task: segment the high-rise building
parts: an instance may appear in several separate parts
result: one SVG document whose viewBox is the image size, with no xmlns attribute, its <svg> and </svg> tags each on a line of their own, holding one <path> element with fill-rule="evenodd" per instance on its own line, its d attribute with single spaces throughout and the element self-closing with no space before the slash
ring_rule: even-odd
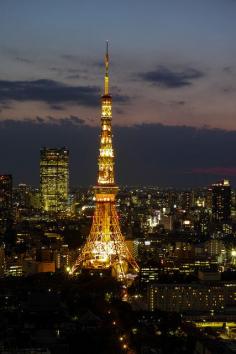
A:
<svg viewBox="0 0 236 354">
<path fill-rule="evenodd" d="M 230 184 L 228 180 L 224 180 L 220 182 L 212 185 L 212 214 L 213 220 L 220 222 L 226 222 L 230 220 L 231 214 L 231 189 Z"/>
<path fill-rule="evenodd" d="M 182 193 L 181 191 L 180 198 L 181 208 L 185 210 L 188 213 L 193 205 L 194 197 L 194 192 L 192 191 L 183 191 Z"/>
<path fill-rule="evenodd" d="M 15 204 L 21 209 L 25 209 L 30 208 L 30 197 L 31 187 L 28 185 L 21 183 L 14 188 L 13 193 L 13 198 L 14 204 Z"/>
<path fill-rule="evenodd" d="M 40 155 L 40 182 L 41 202 L 42 210 L 49 212 L 57 212 L 64 211 L 66 207 L 68 201 L 69 175 L 69 151 L 65 148 L 56 149 L 42 148 Z"/>
<path fill-rule="evenodd" d="M 89 236 L 72 270 L 73 273 L 79 268 L 95 271 L 99 271 L 104 270 L 111 271 L 114 276 L 120 280 L 125 280 L 129 269 L 135 272 L 138 272 L 138 266 L 127 246 L 124 237 L 121 232 L 117 213 L 115 200 L 118 189 L 115 184 L 114 175 L 114 152 L 112 144 L 112 128 L 111 124 L 112 116 L 112 98 L 109 92 L 109 77 L 108 70 L 109 66 L 108 47 L 107 43 L 107 50 L 105 58 L 105 66 L 106 70 L 105 74 L 104 93 L 101 99 L 102 112 L 101 113 L 101 133 L 98 163 L 98 179 L 97 184 L 94 189 L 95 190 L 96 206 L 93 218 L 93 222 Z"/>
<path fill-rule="evenodd" d="M 1 232 L 5 231 L 9 223 L 12 219 L 12 176 L 10 175 L 0 175 L 0 226 Z"/>
</svg>

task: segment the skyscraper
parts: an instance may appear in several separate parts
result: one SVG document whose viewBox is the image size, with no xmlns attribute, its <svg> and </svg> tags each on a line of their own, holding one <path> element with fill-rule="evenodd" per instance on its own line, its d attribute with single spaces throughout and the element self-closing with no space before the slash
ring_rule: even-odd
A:
<svg viewBox="0 0 236 354">
<path fill-rule="evenodd" d="M 1 232 L 4 232 L 11 221 L 12 219 L 12 176 L 10 175 L 0 175 L 0 226 Z"/>
<path fill-rule="evenodd" d="M 182 191 L 180 195 L 180 201 L 182 209 L 186 210 L 188 213 L 193 205 L 194 197 L 194 192 L 192 191 Z"/>
<path fill-rule="evenodd" d="M 40 154 L 40 182 L 41 202 L 42 210 L 49 212 L 59 212 L 65 210 L 68 199 L 69 177 L 69 151 L 65 148 L 56 149 L 42 148 Z"/>
<path fill-rule="evenodd" d="M 127 271 L 131 268 L 134 272 L 138 272 L 138 266 L 128 249 L 120 229 L 119 220 L 116 209 L 115 200 L 118 189 L 115 184 L 114 175 L 114 152 L 112 144 L 112 129 L 111 125 L 112 115 L 112 98 L 109 92 L 109 75 L 108 71 L 109 67 L 108 44 L 107 42 L 107 49 L 105 57 L 105 64 L 104 93 L 101 99 L 101 128 L 100 145 L 98 163 L 98 177 L 97 184 L 94 189 L 96 200 L 96 206 L 91 229 L 89 236 L 72 270 L 74 272 L 79 268 L 95 271 L 96 270 L 110 270 L 115 277 L 123 281 L 126 277 Z"/>
<path fill-rule="evenodd" d="M 221 222 L 226 222 L 230 220 L 231 214 L 231 189 L 230 184 L 228 180 L 224 180 L 222 181 L 212 185 L 212 216 L 214 221 Z"/>
</svg>

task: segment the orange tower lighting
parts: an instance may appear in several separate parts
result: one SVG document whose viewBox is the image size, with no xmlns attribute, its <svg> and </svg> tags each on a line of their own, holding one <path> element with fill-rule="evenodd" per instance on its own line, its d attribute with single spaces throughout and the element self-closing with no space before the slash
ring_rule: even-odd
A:
<svg viewBox="0 0 236 354">
<path fill-rule="evenodd" d="M 101 135 L 98 162 L 98 177 L 97 184 L 94 188 L 95 192 L 96 205 L 91 229 L 88 237 L 72 269 L 72 274 L 81 269 L 96 270 L 110 269 L 115 277 L 120 280 L 125 280 L 127 273 L 137 273 L 139 269 L 138 265 L 127 247 L 124 237 L 121 232 L 115 202 L 117 192 L 119 188 L 115 185 L 114 172 L 114 152 L 112 142 L 112 97 L 109 92 L 109 64 L 108 41 L 106 43 L 105 67 L 104 88 L 104 93 L 101 98 Z"/>
</svg>

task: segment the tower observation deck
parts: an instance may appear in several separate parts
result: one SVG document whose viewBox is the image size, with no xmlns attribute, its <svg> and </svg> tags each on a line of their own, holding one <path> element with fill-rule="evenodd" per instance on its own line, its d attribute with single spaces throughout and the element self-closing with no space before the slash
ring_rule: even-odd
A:
<svg viewBox="0 0 236 354">
<path fill-rule="evenodd" d="M 82 269 L 93 270 L 111 270 L 112 275 L 119 280 L 125 280 L 127 274 L 133 273 L 137 273 L 139 269 L 138 265 L 129 250 L 126 244 L 125 239 L 121 232 L 115 202 L 118 188 L 115 184 L 114 171 L 114 151 L 112 143 L 112 97 L 109 92 L 109 64 L 108 41 L 106 45 L 105 64 L 104 93 L 101 98 L 101 126 L 100 145 L 98 161 L 98 173 L 97 184 L 94 188 L 96 203 L 91 230 L 89 235 L 72 269 L 72 274 Z"/>
</svg>

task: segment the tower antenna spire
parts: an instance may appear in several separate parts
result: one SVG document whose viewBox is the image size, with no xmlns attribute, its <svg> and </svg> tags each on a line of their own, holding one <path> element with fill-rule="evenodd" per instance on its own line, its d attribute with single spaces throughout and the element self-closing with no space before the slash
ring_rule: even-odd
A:
<svg viewBox="0 0 236 354">
<path fill-rule="evenodd" d="M 107 39 L 106 43 L 106 47 L 105 62 L 105 70 L 104 87 L 104 95 L 109 95 L 109 56 L 108 45 L 109 43 Z"/>
</svg>

